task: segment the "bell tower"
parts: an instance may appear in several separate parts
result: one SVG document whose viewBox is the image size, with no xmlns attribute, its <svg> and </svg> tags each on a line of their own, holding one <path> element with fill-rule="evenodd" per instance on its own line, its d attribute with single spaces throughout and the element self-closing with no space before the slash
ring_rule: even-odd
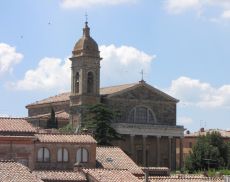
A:
<svg viewBox="0 0 230 182">
<path fill-rule="evenodd" d="M 100 54 L 97 43 L 93 39 L 90 35 L 90 30 L 87 20 L 83 29 L 83 34 L 81 38 L 76 43 L 72 52 L 72 57 L 70 58 L 71 62 L 71 83 L 70 106 L 70 121 L 73 126 L 77 127 L 81 125 L 82 114 L 84 110 L 84 107 L 88 105 L 92 105 L 100 102 L 100 95 L 99 91 L 100 87 L 100 60 L 103 58 L 100 58 Z"/>
</svg>

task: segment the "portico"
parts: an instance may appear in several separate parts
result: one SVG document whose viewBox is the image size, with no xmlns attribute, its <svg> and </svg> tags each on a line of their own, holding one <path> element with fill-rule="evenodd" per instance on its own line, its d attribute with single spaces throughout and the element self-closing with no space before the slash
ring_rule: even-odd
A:
<svg viewBox="0 0 230 182">
<path fill-rule="evenodd" d="M 130 144 L 129 148 L 129 152 L 131 156 L 135 162 L 142 161 L 139 165 L 146 166 L 168 167 L 171 169 L 176 169 L 175 162 L 175 154 L 176 140 L 182 141 L 184 129 L 183 126 L 172 126 L 156 125 L 130 124 L 118 123 L 114 123 L 113 126 L 118 132 L 124 135 L 129 136 Z M 180 166 L 176 166 L 181 168 L 183 161 L 183 147 L 181 141 L 180 150 Z M 156 159 L 151 161 L 150 157 L 149 157 L 153 152 Z M 141 160 L 139 157 L 138 152 L 142 151 Z"/>
</svg>

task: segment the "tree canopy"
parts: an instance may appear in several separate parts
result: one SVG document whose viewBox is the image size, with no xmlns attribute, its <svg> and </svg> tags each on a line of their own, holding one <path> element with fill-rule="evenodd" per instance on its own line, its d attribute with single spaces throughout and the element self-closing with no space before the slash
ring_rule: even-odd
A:
<svg viewBox="0 0 230 182">
<path fill-rule="evenodd" d="M 93 134 L 99 145 L 113 145 L 110 143 L 114 140 L 118 140 L 122 139 L 121 135 L 118 133 L 117 133 L 115 129 L 111 127 L 111 124 L 114 120 L 117 115 L 117 112 L 115 112 L 110 109 L 103 104 L 97 104 L 88 107 L 86 112 L 84 113 L 84 117 L 83 122 L 81 128 L 81 130 L 85 130 L 85 129 L 89 130 L 89 132 L 93 133 Z"/>
<path fill-rule="evenodd" d="M 51 108 L 50 118 L 47 120 L 47 128 L 51 128 L 49 129 L 54 128 L 56 128 L 57 130 L 58 126 L 58 121 L 56 117 L 55 118 L 55 113 L 53 108 Z"/>
<path fill-rule="evenodd" d="M 185 168 L 190 171 L 192 172 L 202 170 L 206 170 L 210 168 L 218 169 L 223 168 L 229 168 L 230 166 L 230 147 L 229 143 L 225 143 L 219 132 L 206 133 L 208 134 L 205 136 L 199 136 L 195 145 L 194 145 L 190 154 L 186 159 L 185 162 Z"/>
</svg>

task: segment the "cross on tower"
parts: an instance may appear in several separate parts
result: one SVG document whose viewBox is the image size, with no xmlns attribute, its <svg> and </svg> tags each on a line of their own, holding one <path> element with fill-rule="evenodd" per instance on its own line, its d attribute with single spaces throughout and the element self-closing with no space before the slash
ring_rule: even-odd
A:
<svg viewBox="0 0 230 182">
<path fill-rule="evenodd" d="M 143 68 L 140 73 L 141 75 L 141 81 L 144 81 L 143 76 L 144 78 L 144 73 Z"/>
<path fill-rule="evenodd" d="M 85 19 L 87 23 L 88 21 L 88 15 L 86 11 L 85 15 Z"/>
</svg>

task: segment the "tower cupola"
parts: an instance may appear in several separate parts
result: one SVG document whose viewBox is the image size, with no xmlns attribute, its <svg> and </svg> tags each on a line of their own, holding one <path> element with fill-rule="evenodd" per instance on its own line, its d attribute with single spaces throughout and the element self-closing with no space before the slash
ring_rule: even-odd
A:
<svg viewBox="0 0 230 182">
<path fill-rule="evenodd" d="M 85 27 L 83 29 L 83 33 L 82 37 L 78 40 L 74 47 L 73 51 L 72 52 L 72 57 L 86 56 L 95 57 L 99 58 L 100 56 L 98 46 L 96 42 L 90 35 L 90 28 L 88 27 L 88 23 L 86 20 L 85 25 Z"/>
</svg>

